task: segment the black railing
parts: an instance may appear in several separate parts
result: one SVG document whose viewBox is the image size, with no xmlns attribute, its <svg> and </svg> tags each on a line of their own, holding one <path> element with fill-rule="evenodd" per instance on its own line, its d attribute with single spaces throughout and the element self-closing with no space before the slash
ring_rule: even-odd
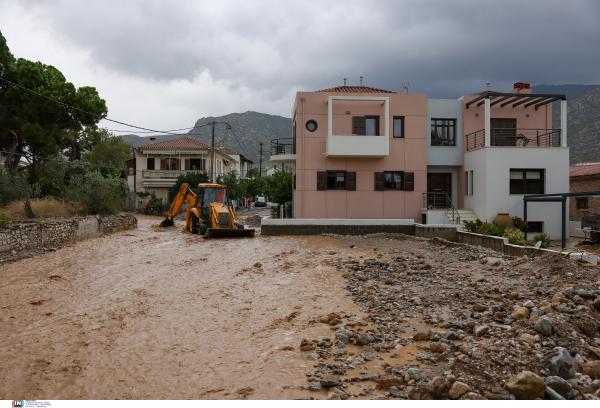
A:
<svg viewBox="0 0 600 408">
<path fill-rule="evenodd" d="M 490 146 L 535 147 L 560 147 L 561 129 L 534 129 L 512 128 L 492 128 L 490 131 Z M 485 146 L 485 130 L 482 129 L 465 136 L 466 140 L 466 150 L 470 151 L 479 149 Z"/>
<path fill-rule="evenodd" d="M 452 224 L 460 224 L 460 216 L 457 210 L 454 206 L 450 198 L 447 193 L 433 193 L 429 192 L 427 193 L 423 193 L 423 208 L 426 208 L 430 210 L 439 209 L 444 209 Z"/>
<path fill-rule="evenodd" d="M 285 138 L 281 139 L 275 139 L 271 141 L 271 156 L 291 154 L 296 154 L 296 140 L 293 138 Z"/>
</svg>

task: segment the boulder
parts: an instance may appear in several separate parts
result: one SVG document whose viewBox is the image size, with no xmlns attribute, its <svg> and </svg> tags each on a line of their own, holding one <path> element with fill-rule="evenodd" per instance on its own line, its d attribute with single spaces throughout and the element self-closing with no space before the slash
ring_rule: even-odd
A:
<svg viewBox="0 0 600 408">
<path fill-rule="evenodd" d="M 429 384 L 429 389 L 432 394 L 437 398 L 441 397 L 443 393 L 444 393 L 448 386 L 447 380 L 443 377 L 442 376 L 438 376 L 438 377 L 433 378 Z"/>
<path fill-rule="evenodd" d="M 487 307 L 479 303 L 475 303 L 472 308 L 475 312 L 482 312 L 487 310 Z"/>
<path fill-rule="evenodd" d="M 341 385 L 340 377 L 329 374 L 323 377 L 320 381 L 320 385 L 323 387 L 336 387 Z"/>
<path fill-rule="evenodd" d="M 596 323 L 594 319 L 587 317 L 586 318 L 582 318 L 578 319 L 577 324 L 577 326 L 583 333 L 592 338 L 594 337 L 597 330 L 598 325 Z"/>
<path fill-rule="evenodd" d="M 404 384 L 404 380 L 402 378 L 393 376 L 381 376 L 378 382 L 379 386 L 383 389 L 388 389 L 393 386 L 403 385 Z"/>
<path fill-rule="evenodd" d="M 557 376 L 550 376 L 545 379 L 546 385 L 551 388 L 560 395 L 564 398 L 567 398 L 568 393 L 570 392 L 572 388 L 571 384 L 562 378 Z"/>
<path fill-rule="evenodd" d="M 427 332 L 421 331 L 414 333 L 413 336 L 412 336 L 415 341 L 422 341 L 427 340 L 428 336 Z"/>
<path fill-rule="evenodd" d="M 553 296 L 551 304 L 552 303 L 561 303 L 564 301 L 565 297 L 564 293 L 560 292 L 558 292 Z"/>
<path fill-rule="evenodd" d="M 474 334 L 478 337 L 480 337 L 484 335 L 488 332 L 489 328 L 489 326 L 485 325 L 481 325 L 479 326 L 475 326 L 474 329 Z"/>
<path fill-rule="evenodd" d="M 372 336 L 366 333 L 360 333 L 356 338 L 356 344 L 362 346 L 373 342 L 374 340 Z"/>
<path fill-rule="evenodd" d="M 464 383 L 459 381 L 455 381 L 450 389 L 449 393 L 449 397 L 452 399 L 458 399 L 464 394 L 468 392 L 471 392 L 472 390 L 468 385 Z"/>
<path fill-rule="evenodd" d="M 479 394 L 472 392 L 470 392 L 465 394 L 459 399 L 462 400 L 486 400 L 488 399 Z"/>
<path fill-rule="evenodd" d="M 410 378 L 416 381 L 419 381 L 421 378 L 421 374 L 419 369 L 415 368 L 410 368 L 407 370 L 407 374 L 411 377 Z"/>
<path fill-rule="evenodd" d="M 558 376 L 566 380 L 571 378 L 575 378 L 575 373 L 573 360 L 569 352 L 565 349 L 561 347 L 555 347 L 556 355 L 549 358 L 543 362 L 544 365 L 548 370 L 551 376 Z"/>
<path fill-rule="evenodd" d="M 598 297 L 594 300 L 593 305 L 596 310 L 600 310 L 600 297 Z"/>
<path fill-rule="evenodd" d="M 550 336 L 552 333 L 552 327 L 554 323 L 553 322 L 549 317 L 543 316 L 535 323 L 534 330 L 544 336 Z"/>
<path fill-rule="evenodd" d="M 519 320 L 528 319 L 530 314 L 530 309 L 529 309 L 525 307 L 520 307 L 511 314 L 511 317 L 515 320 Z"/>
<path fill-rule="evenodd" d="M 587 375 L 588 375 L 591 379 L 596 380 L 600 379 L 600 360 L 596 360 L 594 361 L 589 361 L 583 364 L 582 367 L 582 374 Z"/>
<path fill-rule="evenodd" d="M 534 373 L 529 371 L 524 371 L 511 379 L 506 384 L 506 389 L 513 394 L 519 399 L 524 400 L 530 400 L 543 397 L 546 389 L 546 385 L 543 379 Z"/>
<path fill-rule="evenodd" d="M 430 346 L 430 351 L 431 351 L 435 353 L 443 353 L 446 351 L 447 347 L 444 343 L 439 342 L 437 343 L 432 343 Z"/>
<path fill-rule="evenodd" d="M 527 307 L 527 308 L 531 309 L 535 307 L 535 304 L 530 300 L 526 301 L 523 305 L 523 307 Z"/>
</svg>

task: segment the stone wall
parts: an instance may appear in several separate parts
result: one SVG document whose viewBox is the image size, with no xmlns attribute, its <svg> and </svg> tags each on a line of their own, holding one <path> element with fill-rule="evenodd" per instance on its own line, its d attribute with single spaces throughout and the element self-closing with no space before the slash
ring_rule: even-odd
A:
<svg viewBox="0 0 600 408">
<path fill-rule="evenodd" d="M 590 195 L 588 198 L 588 209 L 577 209 L 577 198 L 584 198 L 582 197 L 571 197 L 569 200 L 569 220 L 574 221 L 581 221 L 584 214 L 600 212 L 600 198 L 594 198 Z M 593 175 L 589 176 L 570 177 L 570 192 L 577 192 L 600 191 L 600 175 Z"/>
<path fill-rule="evenodd" d="M 108 217 L 92 216 L 75 219 L 51 221 L 45 221 L 41 223 L 23 224 L 4 227 L 0 227 L 0 252 L 13 250 L 20 251 L 39 247 L 56 245 L 125 230 L 137 228 L 137 218 L 132 215 L 121 215 Z"/>
<path fill-rule="evenodd" d="M 415 235 L 414 220 L 360 219 L 275 219 L 268 217 L 261 220 L 261 235 L 266 236 L 291 235 L 318 235 L 326 233 L 345 235 L 364 235 L 378 233 L 402 233 L 410 235 Z"/>
</svg>

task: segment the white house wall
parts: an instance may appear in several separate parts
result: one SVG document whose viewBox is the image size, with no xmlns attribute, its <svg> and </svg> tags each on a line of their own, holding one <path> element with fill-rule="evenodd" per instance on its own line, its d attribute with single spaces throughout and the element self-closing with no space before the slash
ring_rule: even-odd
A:
<svg viewBox="0 0 600 408">
<path fill-rule="evenodd" d="M 465 153 L 465 171 L 474 170 L 474 195 L 465 200 L 465 204 L 470 203 L 480 219 L 492 222 L 498 213 L 508 213 L 512 216 L 523 217 L 523 194 L 509 194 L 509 169 L 545 169 L 545 186 L 544 193 L 569 193 L 569 148 L 559 148 L 486 147 L 478 150 Z M 528 221 L 540 221 L 544 223 L 544 232 L 548 233 L 552 239 L 561 239 L 561 203 L 530 203 L 528 205 Z"/>
<path fill-rule="evenodd" d="M 462 111 L 464 103 L 460 100 L 444 99 L 431 99 L 427 98 L 427 161 L 428 165 L 445 166 L 461 166 L 463 163 L 463 115 Z M 455 140 L 455 146 L 431 146 L 431 118 L 446 119 L 456 119 Z"/>
</svg>

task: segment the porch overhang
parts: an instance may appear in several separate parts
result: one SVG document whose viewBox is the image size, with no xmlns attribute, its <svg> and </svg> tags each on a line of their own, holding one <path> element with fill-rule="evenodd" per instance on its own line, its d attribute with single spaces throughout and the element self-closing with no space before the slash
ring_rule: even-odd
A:
<svg viewBox="0 0 600 408">
<path fill-rule="evenodd" d="M 508 93 L 487 92 L 466 103 L 466 109 L 469 109 L 470 106 L 476 103 L 478 107 L 485 103 L 486 98 L 490 100 L 490 107 L 501 102 L 500 107 L 503 108 L 509 105 L 515 107 L 523 104 L 527 107 L 534 105 L 536 111 L 541 106 L 551 103 L 557 100 L 566 100 L 566 96 L 558 94 L 524 94 Z"/>
</svg>

